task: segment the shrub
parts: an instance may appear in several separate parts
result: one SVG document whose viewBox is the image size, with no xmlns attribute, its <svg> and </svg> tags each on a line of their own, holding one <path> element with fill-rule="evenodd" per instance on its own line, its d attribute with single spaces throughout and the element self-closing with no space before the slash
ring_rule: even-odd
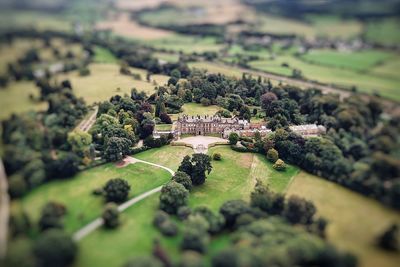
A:
<svg viewBox="0 0 400 267">
<path fill-rule="evenodd" d="M 113 202 L 120 203 L 126 200 L 128 196 L 129 192 L 131 188 L 127 181 L 123 179 L 117 178 L 116 179 L 112 179 L 107 182 L 103 189 L 104 191 L 105 197 L 107 202 Z"/>
<path fill-rule="evenodd" d="M 225 223 L 228 228 L 231 227 L 235 224 L 237 217 L 250 211 L 250 208 L 248 204 L 242 200 L 231 200 L 226 202 L 220 207 L 220 208 L 219 212 L 223 215 L 225 219 Z"/>
<path fill-rule="evenodd" d="M 398 225 L 394 224 L 390 226 L 389 227 L 389 228 L 384 231 L 382 235 L 378 237 L 378 243 L 380 247 L 386 250 L 394 251 L 398 251 L 400 250 L 399 233 L 399 229 Z"/>
<path fill-rule="evenodd" d="M 180 220 L 185 220 L 190 216 L 192 212 L 190 208 L 186 206 L 183 206 L 179 208 L 177 212 L 177 215 Z"/>
<path fill-rule="evenodd" d="M 176 224 L 171 219 L 167 219 L 169 220 L 164 221 L 158 228 L 163 235 L 168 236 L 176 236 L 178 232 L 178 228 Z"/>
<path fill-rule="evenodd" d="M 172 177 L 172 180 L 178 183 L 183 185 L 186 189 L 190 191 L 192 187 L 192 181 L 189 175 L 184 172 L 177 171 L 179 172 L 174 173 L 176 174 Z"/>
<path fill-rule="evenodd" d="M 88 76 L 90 75 L 90 71 L 89 68 L 85 67 L 83 67 L 79 69 L 79 75 L 82 76 Z"/>
<path fill-rule="evenodd" d="M 161 224 L 168 220 L 169 220 L 169 214 L 161 210 L 158 210 L 155 215 L 153 221 L 153 225 L 158 228 Z"/>
<path fill-rule="evenodd" d="M 23 196 L 28 190 L 28 186 L 24 178 L 20 175 L 16 174 L 16 175 L 11 176 L 9 180 L 9 186 L 8 190 L 11 198 L 18 198 Z"/>
<path fill-rule="evenodd" d="M 62 218 L 66 213 L 66 208 L 63 204 L 55 202 L 48 202 L 43 208 L 41 214 L 41 216 L 39 220 L 39 227 L 41 231 L 43 231 L 52 228 L 63 228 L 63 225 Z"/>
<path fill-rule="evenodd" d="M 111 229 L 115 228 L 120 224 L 119 217 L 119 213 L 117 205 L 113 203 L 108 203 L 105 207 L 102 214 L 102 218 L 104 222 L 104 226 Z"/>
<path fill-rule="evenodd" d="M 229 143 L 232 145 L 237 145 L 235 144 L 239 141 L 239 137 L 237 133 L 233 132 L 229 134 Z"/>
<path fill-rule="evenodd" d="M 35 255 L 38 259 L 40 263 L 39 266 L 46 267 L 63 267 L 72 264 L 76 256 L 77 250 L 77 246 L 73 241 L 67 234 L 60 230 L 56 229 L 53 229 L 46 231 L 38 237 L 33 249 Z"/>
<path fill-rule="evenodd" d="M 200 101 L 203 106 L 209 106 L 211 103 L 212 102 L 208 99 L 203 97 Z"/>
<path fill-rule="evenodd" d="M 269 161 L 273 163 L 275 163 L 279 158 L 279 156 L 278 151 L 272 148 L 267 151 L 267 155 L 266 156 Z"/>
<path fill-rule="evenodd" d="M 286 169 L 286 165 L 284 161 L 280 159 L 278 159 L 273 166 L 274 169 L 278 171 L 284 171 Z"/>
<path fill-rule="evenodd" d="M 213 160 L 217 161 L 221 161 L 222 157 L 220 153 L 214 153 L 213 156 Z"/>
<path fill-rule="evenodd" d="M 168 124 L 172 124 L 172 120 L 168 114 L 166 113 L 161 113 L 159 117 L 162 122 Z"/>
<path fill-rule="evenodd" d="M 178 208 L 182 206 L 186 206 L 188 201 L 189 191 L 182 185 L 174 181 L 171 181 L 162 187 L 161 191 L 160 200 L 160 209 L 170 214 L 176 214 Z"/>
<path fill-rule="evenodd" d="M 311 224 L 312 222 L 313 217 L 316 211 L 316 209 L 313 203 L 297 196 L 291 196 L 288 200 L 284 210 L 283 214 L 287 219 L 290 222 L 294 224 L 300 223 L 301 224 Z"/>
</svg>

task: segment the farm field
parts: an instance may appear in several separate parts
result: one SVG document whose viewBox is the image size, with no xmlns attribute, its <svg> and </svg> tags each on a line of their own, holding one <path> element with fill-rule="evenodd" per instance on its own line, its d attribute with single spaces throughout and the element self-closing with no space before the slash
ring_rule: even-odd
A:
<svg viewBox="0 0 400 267">
<path fill-rule="evenodd" d="M 20 113 L 30 111 L 36 111 L 45 110 L 47 107 L 47 103 L 43 102 L 39 102 L 35 100 L 29 99 L 31 94 L 36 100 L 39 96 L 39 90 L 33 82 L 29 81 L 22 81 L 20 82 L 14 82 L 10 83 L 7 87 L 0 90 L 0 106 L 2 107 L 0 110 L 0 119 L 5 119 L 9 117 L 13 113 Z"/>
<path fill-rule="evenodd" d="M 92 194 L 93 190 L 102 186 L 109 180 L 115 178 L 122 178 L 127 180 L 131 186 L 130 198 L 138 195 L 163 184 L 170 179 L 170 174 L 165 170 L 142 163 L 138 163 L 121 168 L 116 167 L 112 162 L 107 164 L 81 172 L 71 179 L 61 180 L 57 180 L 47 183 L 33 191 L 21 200 L 20 204 L 34 222 L 38 220 L 42 207 L 49 201 L 55 201 L 64 204 L 67 208 L 67 213 L 64 220 L 66 232 L 72 233 L 91 221 L 101 214 L 102 209 L 104 202 L 103 198 Z"/>
<path fill-rule="evenodd" d="M 95 48 L 95 54 L 94 61 L 97 63 L 117 63 L 118 61 L 118 59 L 108 50 L 104 48 L 98 46 L 96 47 Z"/>
<path fill-rule="evenodd" d="M 289 195 L 294 194 L 305 198 L 312 201 L 316 206 L 319 214 L 329 220 L 327 231 L 328 239 L 340 248 L 353 252 L 358 256 L 361 262 L 360 266 L 367 267 L 396 267 L 400 259 L 400 255 L 395 253 L 386 252 L 378 248 L 375 243 L 376 237 L 389 225 L 396 222 L 400 224 L 400 215 L 395 211 L 385 207 L 378 202 L 351 191 L 341 186 L 318 177 L 314 176 L 302 171 L 293 180 L 287 191 Z"/>
<path fill-rule="evenodd" d="M 388 18 L 381 21 L 377 21 L 368 23 L 366 28 L 365 37 L 368 41 L 386 45 L 396 45 L 400 42 L 400 38 L 399 27 L 400 21 L 397 19 Z"/>
<path fill-rule="evenodd" d="M 67 74 L 61 74 L 55 77 L 59 81 L 66 79 L 70 80 L 74 90 L 79 97 L 83 97 L 88 104 L 109 99 L 110 96 L 117 94 L 123 95 L 128 94 L 129 95 L 132 88 L 135 88 L 148 94 L 152 94 L 155 87 L 153 83 L 145 81 L 146 78 L 145 71 L 132 68 L 132 72 L 140 74 L 142 80 L 136 80 L 129 76 L 120 74 L 118 65 L 114 64 L 106 64 L 97 63 L 89 65 L 90 72 L 91 72 L 89 76 L 79 76 L 78 70 Z M 162 76 L 156 77 L 156 81 L 163 84 L 166 78 Z"/>
<path fill-rule="evenodd" d="M 216 43 L 216 39 L 212 37 L 198 37 L 175 34 L 172 36 L 151 40 L 145 42 L 141 41 L 142 43 L 160 50 L 165 50 L 169 51 L 182 52 L 187 54 L 192 53 L 217 52 L 222 49 L 224 45 Z"/>
<path fill-rule="evenodd" d="M 162 245 L 175 260 L 179 254 L 176 250 L 181 239 L 179 235 L 172 238 L 163 238 L 151 223 L 155 212 L 158 207 L 158 193 L 128 209 L 122 215 L 122 224 L 118 231 L 108 231 L 100 229 L 91 234 L 81 241 L 80 246 L 85 257 L 79 257 L 75 267 L 88 266 L 107 266 L 108 259 L 120 265 L 131 257 L 150 254 L 152 246 L 152 240 L 157 237 L 161 240 Z M 206 205 L 215 211 L 224 201 L 232 199 L 248 199 L 257 179 L 261 179 L 274 190 L 283 192 L 299 169 L 290 165 L 286 172 L 281 173 L 272 169 L 271 164 L 266 161 L 263 156 L 249 153 L 239 153 L 231 150 L 229 146 L 218 146 L 210 149 L 208 154 L 221 153 L 223 160 L 219 162 L 213 161 L 213 169 L 205 184 L 194 189 L 191 193 L 189 199 L 189 205 L 193 207 L 201 205 Z M 171 167 L 177 167 L 184 153 L 193 151 L 186 148 L 169 146 L 158 149 L 154 149 L 135 155 L 135 157 L 145 160 L 149 159 L 156 163 Z M 228 236 L 223 235 L 211 240 L 211 246 L 212 250 L 208 256 L 213 255 L 214 251 L 221 249 L 230 240 Z M 178 157 L 174 159 L 165 159 L 165 156 L 179 151 Z M 111 249 L 107 248 L 109 243 L 119 244 Z"/>
</svg>

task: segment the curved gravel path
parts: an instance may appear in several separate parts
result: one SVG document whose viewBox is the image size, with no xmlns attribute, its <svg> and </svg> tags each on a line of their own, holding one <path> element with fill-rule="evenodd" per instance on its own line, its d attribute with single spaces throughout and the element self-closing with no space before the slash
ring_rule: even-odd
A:
<svg viewBox="0 0 400 267">
<path fill-rule="evenodd" d="M 101 217 L 99 217 L 88 224 L 73 234 L 73 238 L 75 241 L 79 241 L 92 232 L 98 228 L 103 225 L 103 221 Z M 139 202 L 144 199 L 156 193 L 161 191 L 163 184 L 161 186 L 154 188 L 131 199 L 125 202 L 118 206 L 118 212 L 122 212 L 128 208 Z M 157 164 L 141 160 L 128 156 L 123 160 L 129 164 L 133 164 L 138 162 L 161 168 L 169 172 L 172 176 L 176 173 L 174 171 L 167 167 Z"/>
</svg>

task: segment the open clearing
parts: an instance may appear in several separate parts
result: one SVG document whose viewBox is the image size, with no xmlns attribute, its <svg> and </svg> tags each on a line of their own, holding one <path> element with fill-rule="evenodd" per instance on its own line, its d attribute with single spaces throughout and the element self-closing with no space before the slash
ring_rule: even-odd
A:
<svg viewBox="0 0 400 267">
<path fill-rule="evenodd" d="M 132 88 L 136 88 L 137 90 L 146 92 L 148 94 L 154 93 L 155 84 L 145 81 L 146 77 L 146 71 L 132 68 L 132 72 L 140 74 L 142 80 L 136 80 L 129 76 L 120 74 L 119 69 L 119 65 L 115 64 L 105 64 L 98 63 L 89 65 L 90 75 L 81 77 L 77 71 L 66 74 L 61 74 L 55 77 L 59 81 L 66 79 L 70 80 L 74 91 L 78 97 L 83 97 L 89 105 L 95 102 L 108 100 L 112 96 L 117 94 L 119 95 L 130 94 Z M 160 76 L 159 81 L 162 85 L 165 79 L 164 76 Z"/>
<path fill-rule="evenodd" d="M 122 215 L 122 225 L 115 231 L 100 229 L 89 235 L 80 242 L 81 253 L 75 265 L 77 267 L 89 266 L 106 267 L 110 261 L 117 266 L 122 265 L 128 258 L 151 253 L 153 238 L 158 237 L 161 241 L 162 245 L 175 260 L 178 255 L 177 247 L 182 237 L 179 235 L 172 238 L 165 238 L 156 230 L 152 224 L 154 213 L 158 208 L 159 193 L 128 209 Z M 209 150 L 210 155 L 217 152 L 222 154 L 222 162 L 213 161 L 213 169 L 205 184 L 194 189 L 191 193 L 189 202 L 190 206 L 205 205 L 215 210 L 226 200 L 241 198 L 247 199 L 255 183 L 257 177 L 270 184 L 272 188 L 281 191 L 288 185 L 291 179 L 299 170 L 295 167 L 290 166 L 286 172 L 278 172 L 272 169 L 270 163 L 266 162 L 261 155 L 235 152 L 226 146 L 217 146 Z M 159 149 L 152 149 L 135 155 L 135 158 L 146 160 L 172 168 L 176 169 L 184 155 L 193 150 L 187 148 L 166 146 Z M 224 247 L 230 241 L 227 236 L 223 235 L 212 240 L 210 255 Z M 279 186 L 273 184 L 272 180 L 280 180 Z M 108 244 L 116 244 L 111 248 Z M 180 222 L 178 227 L 182 228 Z M 171 155 L 178 155 L 172 158 Z"/>
<path fill-rule="evenodd" d="M 295 194 L 301 196 L 314 202 L 318 210 L 318 213 L 329 220 L 329 224 L 327 229 L 328 239 L 340 248 L 355 253 L 359 258 L 362 267 L 396 267 L 400 261 L 400 254 L 386 252 L 377 248 L 375 244 L 375 238 L 391 224 L 395 222 L 400 223 L 400 214 L 397 212 L 386 207 L 374 200 L 368 198 L 336 184 L 301 171 L 293 180 L 287 191 L 289 195 Z"/>
</svg>

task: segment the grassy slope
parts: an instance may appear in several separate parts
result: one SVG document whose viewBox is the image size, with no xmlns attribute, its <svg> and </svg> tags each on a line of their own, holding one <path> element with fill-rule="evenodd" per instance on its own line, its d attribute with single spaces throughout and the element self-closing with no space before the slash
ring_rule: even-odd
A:
<svg viewBox="0 0 400 267">
<path fill-rule="evenodd" d="M 23 207 L 31 218 L 36 222 L 43 206 L 49 201 L 57 201 L 66 205 L 68 211 L 65 220 L 65 228 L 70 233 L 74 232 L 101 214 L 103 203 L 103 198 L 92 195 L 93 190 L 104 185 L 109 179 L 116 178 L 123 178 L 127 180 L 131 186 L 130 198 L 154 188 L 164 183 L 170 179 L 170 174 L 164 170 L 141 163 L 139 163 L 122 168 L 117 168 L 114 164 L 110 163 L 80 173 L 73 178 L 69 179 L 53 181 L 39 187 L 22 199 L 22 203 Z"/>
<path fill-rule="evenodd" d="M 117 58 L 107 49 L 98 46 L 96 47 L 95 48 L 95 54 L 94 61 L 98 63 L 117 63 Z"/>
<path fill-rule="evenodd" d="M 317 207 L 319 213 L 330 221 L 327 231 L 329 240 L 334 244 L 343 249 L 351 251 L 361 258 L 361 266 L 368 267 L 396 267 L 400 259 L 400 255 L 382 251 L 375 246 L 375 238 L 389 225 L 395 222 L 400 223 L 400 217 L 399 213 L 385 207 L 373 200 L 351 191 L 331 182 L 309 174 L 301 172 L 292 182 L 287 192 L 290 195 L 295 194 L 306 198 L 313 201 Z"/>
<path fill-rule="evenodd" d="M 114 265 L 119 266 L 125 262 L 128 258 L 150 253 L 153 237 L 160 237 L 164 246 L 172 257 L 176 258 L 178 254 L 177 248 L 181 237 L 167 238 L 162 238 L 156 229 L 152 226 L 151 222 L 158 205 L 158 194 L 130 208 L 122 215 L 123 225 L 116 231 L 107 231 L 102 229 L 90 235 L 81 242 L 81 254 L 85 257 L 79 257 L 75 266 L 107 266 L 107 262 L 113 262 Z M 271 182 L 271 188 L 283 189 L 283 183 L 277 186 L 273 185 L 272 180 L 285 180 L 286 186 L 297 171 L 296 167 L 289 167 L 288 172 L 279 173 L 271 169 L 270 164 L 265 161 L 262 156 L 248 153 L 240 153 L 233 151 L 227 146 L 210 148 L 209 154 L 217 152 L 221 153 L 223 158 L 221 162 L 213 162 L 213 169 L 205 184 L 193 190 L 190 196 L 190 206 L 206 205 L 215 210 L 226 200 L 238 198 L 248 198 L 250 191 L 255 183 L 255 178 L 260 178 L 267 182 Z M 192 150 L 169 146 L 158 149 L 154 149 L 135 155 L 136 157 L 162 164 L 176 169 L 183 155 Z M 225 246 L 229 240 L 228 236 L 223 235 L 211 241 L 211 254 Z M 179 153 L 177 157 L 167 157 L 173 153 Z M 110 248 L 109 244 L 119 244 Z"/>
</svg>

